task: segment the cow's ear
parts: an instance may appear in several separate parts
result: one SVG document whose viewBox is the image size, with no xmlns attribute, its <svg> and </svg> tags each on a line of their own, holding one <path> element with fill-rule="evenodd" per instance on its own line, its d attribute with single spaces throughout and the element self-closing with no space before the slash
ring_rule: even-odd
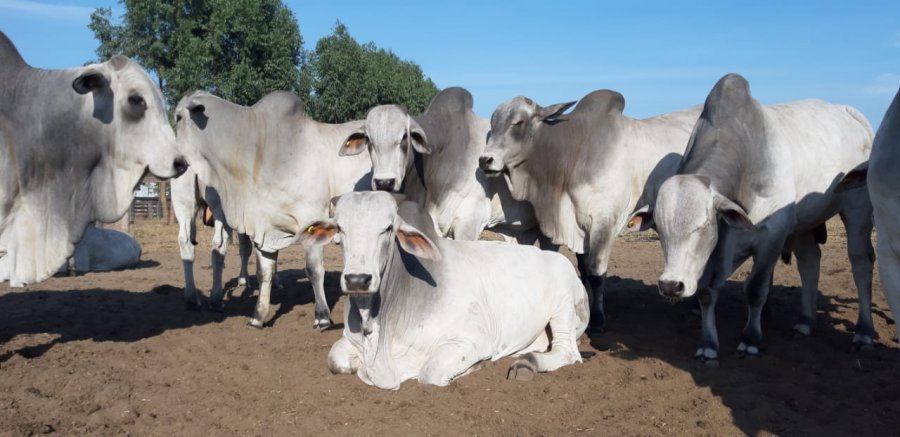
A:
<svg viewBox="0 0 900 437">
<path fill-rule="evenodd" d="M 644 231 L 651 228 L 655 224 L 653 218 L 652 212 L 649 205 L 646 205 L 633 212 L 626 223 L 625 227 L 621 233 L 623 235 Z"/>
<path fill-rule="evenodd" d="M 395 234 L 400 245 L 403 250 L 419 258 L 429 259 L 439 261 L 443 258 L 436 245 L 423 233 L 397 216 Z"/>
<path fill-rule="evenodd" d="M 835 189 L 835 193 L 838 193 L 867 186 L 867 173 L 868 169 L 867 166 L 863 168 L 854 169 L 844 176 Z"/>
<path fill-rule="evenodd" d="M 406 132 L 404 132 L 404 136 L 402 141 L 408 143 L 405 145 L 411 146 L 418 152 L 422 154 L 429 154 L 433 151 L 428 144 L 428 141 L 423 128 L 414 120 L 410 118 L 408 121 L 409 123 L 408 137 Z"/>
<path fill-rule="evenodd" d="M 577 101 L 573 101 L 571 102 L 561 103 L 548 106 L 549 107 L 540 108 L 537 115 L 545 122 L 551 123 L 568 120 L 567 119 L 561 117 L 564 112 L 577 103 Z"/>
<path fill-rule="evenodd" d="M 302 244 L 306 246 L 321 245 L 328 243 L 334 238 L 337 232 L 337 225 L 331 220 L 323 220 L 312 223 L 305 228 L 299 239 Z"/>
<path fill-rule="evenodd" d="M 756 227 L 748 216 L 744 209 L 729 199 L 718 193 L 714 193 L 715 199 L 714 203 L 718 215 L 726 221 L 730 226 L 738 229 L 747 230 L 756 230 Z"/>
<path fill-rule="evenodd" d="M 73 88 L 77 93 L 83 95 L 98 90 L 102 89 L 108 86 L 110 82 L 109 77 L 101 71 L 92 67 L 88 67 L 72 83 Z"/>
<path fill-rule="evenodd" d="M 363 152 L 368 146 L 369 140 L 364 131 L 358 131 L 349 135 L 345 140 L 339 152 L 339 156 L 354 156 Z"/>
</svg>

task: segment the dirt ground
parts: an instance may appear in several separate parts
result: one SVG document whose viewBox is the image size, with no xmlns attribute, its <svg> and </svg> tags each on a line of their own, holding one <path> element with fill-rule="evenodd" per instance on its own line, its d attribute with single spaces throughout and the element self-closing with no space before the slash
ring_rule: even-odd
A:
<svg viewBox="0 0 900 437">
<path fill-rule="evenodd" d="M 740 283 L 731 283 L 720 300 L 718 315 L 722 357 L 719 369 L 708 368 L 692 359 L 700 323 L 688 303 L 670 303 L 659 296 L 654 285 L 663 264 L 658 242 L 643 237 L 617 241 L 612 258 L 607 304 L 609 328 L 605 334 L 581 338 L 581 351 L 595 353 L 582 364 L 570 366 L 523 383 L 504 380 L 511 359 L 500 359 L 442 389 L 407 381 L 398 392 L 368 387 L 354 375 L 331 375 L 324 364 L 330 345 L 340 337 L 340 328 L 321 333 L 313 330 L 313 295 L 304 273 L 301 247 L 293 246 L 279 256 L 284 289 L 273 291 L 273 316 L 263 331 L 246 326 L 256 298 L 237 285 L 237 246 L 230 247 L 225 274 L 229 293 L 224 314 L 185 311 L 180 292 L 184 282 L 174 226 L 140 222 L 133 229 L 144 249 L 141 264 L 133 270 L 57 278 L 19 290 L 0 284 L 0 435 L 58 434 L 133 435 L 556 435 L 896 435 L 900 434 L 900 384 L 893 321 L 876 278 L 874 316 L 879 339 L 874 351 L 852 352 L 850 345 L 857 312 L 856 297 L 844 240 L 834 226 L 823 253 L 818 319 L 812 337 L 796 338 L 791 329 L 799 314 L 799 278 L 793 266 L 778 265 L 768 318 L 764 320 L 763 357 L 743 360 L 733 354 L 746 316 Z M 338 328 L 344 302 L 339 291 L 340 251 L 333 245 L 327 248 L 326 285 Z M 199 287 L 209 291 L 209 231 L 201 235 L 196 272 Z"/>
</svg>

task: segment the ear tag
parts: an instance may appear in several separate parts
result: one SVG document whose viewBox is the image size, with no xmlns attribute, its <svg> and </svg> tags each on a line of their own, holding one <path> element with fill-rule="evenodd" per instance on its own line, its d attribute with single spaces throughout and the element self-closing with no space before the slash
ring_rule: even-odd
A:
<svg viewBox="0 0 900 437">
<path fill-rule="evenodd" d="M 633 228 L 635 225 L 635 219 L 632 218 L 627 224 L 627 228 Z"/>
<path fill-rule="evenodd" d="M 315 232 L 315 227 L 314 225 L 311 225 L 306 229 L 306 233 L 310 234 L 308 235 L 313 235 Z"/>
</svg>

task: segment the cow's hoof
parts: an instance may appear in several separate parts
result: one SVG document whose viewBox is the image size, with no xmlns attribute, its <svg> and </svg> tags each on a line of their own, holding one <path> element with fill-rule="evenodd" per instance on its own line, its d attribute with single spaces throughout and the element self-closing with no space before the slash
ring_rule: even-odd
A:
<svg viewBox="0 0 900 437">
<path fill-rule="evenodd" d="M 695 358 L 701 362 L 707 367 L 714 368 L 719 368 L 718 354 L 717 350 L 709 347 L 701 347 L 697 349 L 695 354 Z"/>
<path fill-rule="evenodd" d="M 237 282 L 238 286 L 247 286 L 248 283 L 247 278 L 243 277 L 239 277 Z"/>
<path fill-rule="evenodd" d="M 254 318 L 250 318 L 248 322 L 248 326 L 258 329 L 262 329 L 263 327 L 263 322 L 260 320 Z"/>
<path fill-rule="evenodd" d="M 601 334 L 605 333 L 605 326 L 602 324 L 589 324 L 586 329 L 587 334 Z"/>
<path fill-rule="evenodd" d="M 810 325 L 805 323 L 796 323 L 793 328 L 794 331 L 797 336 L 810 336 L 812 332 L 812 329 Z"/>
<path fill-rule="evenodd" d="M 332 326 L 332 322 L 329 317 L 324 319 L 316 319 L 314 323 L 314 329 L 321 332 L 326 330 Z"/>
<path fill-rule="evenodd" d="M 222 313 L 224 312 L 224 308 L 225 306 L 223 301 L 220 300 L 216 302 L 211 301 L 209 304 L 209 311 L 217 313 Z"/>
<path fill-rule="evenodd" d="M 855 334 L 852 343 L 852 351 L 870 351 L 874 350 L 874 342 L 871 336 L 862 334 Z"/>
<path fill-rule="evenodd" d="M 532 380 L 536 372 L 528 361 L 518 360 L 511 365 L 508 371 L 507 380 L 513 380 L 526 382 Z"/>
<path fill-rule="evenodd" d="M 738 347 L 737 353 L 739 357 L 744 358 L 754 358 L 759 356 L 760 352 L 758 346 L 752 345 L 748 345 L 743 342 L 741 342 Z"/>
</svg>

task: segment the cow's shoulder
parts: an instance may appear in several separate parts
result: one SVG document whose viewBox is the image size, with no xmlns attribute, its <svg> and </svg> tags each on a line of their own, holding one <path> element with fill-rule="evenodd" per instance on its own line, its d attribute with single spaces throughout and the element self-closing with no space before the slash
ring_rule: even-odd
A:
<svg viewBox="0 0 900 437">
<path fill-rule="evenodd" d="M 613 114 L 620 115 L 624 112 L 625 102 L 624 96 L 620 93 L 612 90 L 604 89 L 594 91 L 583 97 L 572 111 L 573 116 L 577 115 L 598 116 L 606 114 Z"/>
<path fill-rule="evenodd" d="M 0 30 L 0 66 L 4 69 L 23 67 L 28 66 L 15 46 L 5 33 Z"/>
<path fill-rule="evenodd" d="M 273 91 L 261 98 L 252 108 L 256 112 L 264 113 L 268 115 L 292 116 L 305 114 L 303 101 L 299 96 L 287 91 Z"/>
</svg>

